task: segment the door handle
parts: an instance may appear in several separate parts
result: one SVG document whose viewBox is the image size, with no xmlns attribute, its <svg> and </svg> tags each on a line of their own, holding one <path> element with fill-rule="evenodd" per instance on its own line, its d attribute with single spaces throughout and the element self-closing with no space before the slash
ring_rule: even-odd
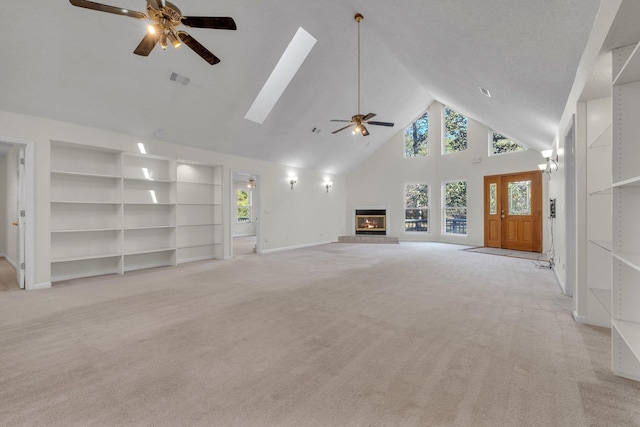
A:
<svg viewBox="0 0 640 427">
<path fill-rule="evenodd" d="M 12 222 L 13 227 L 14 226 L 18 226 L 18 222 Z"/>
<path fill-rule="evenodd" d="M 505 218 L 505 215 L 501 215 L 501 218 Z"/>
</svg>

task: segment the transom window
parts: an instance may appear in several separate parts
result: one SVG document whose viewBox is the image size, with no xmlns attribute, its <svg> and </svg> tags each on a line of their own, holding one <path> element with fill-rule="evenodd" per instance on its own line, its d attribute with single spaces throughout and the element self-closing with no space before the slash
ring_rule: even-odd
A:
<svg viewBox="0 0 640 427">
<path fill-rule="evenodd" d="M 514 141 L 496 132 L 492 132 L 492 137 L 491 141 L 490 154 L 494 155 L 499 154 L 522 151 L 526 150 L 526 148 Z"/>
<path fill-rule="evenodd" d="M 405 157 L 419 157 L 428 155 L 428 114 L 426 111 L 423 115 L 406 128 L 404 132 L 405 150 Z"/>
<path fill-rule="evenodd" d="M 443 187 L 444 195 L 444 234 L 451 234 L 466 235 L 467 215 L 467 181 L 453 181 L 451 182 L 445 182 Z"/>
<path fill-rule="evenodd" d="M 445 107 L 444 114 L 444 126 L 445 130 L 444 134 L 445 138 L 444 141 L 443 154 L 467 150 L 467 129 L 468 121 L 466 117 L 447 107 Z"/>
<path fill-rule="evenodd" d="M 405 232 L 428 232 L 429 230 L 428 224 L 429 218 L 429 186 L 426 184 L 410 184 L 405 186 Z"/>
</svg>

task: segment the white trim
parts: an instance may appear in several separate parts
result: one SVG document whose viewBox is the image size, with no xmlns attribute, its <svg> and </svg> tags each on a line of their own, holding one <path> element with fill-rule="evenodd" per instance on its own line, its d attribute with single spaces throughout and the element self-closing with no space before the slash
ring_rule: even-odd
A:
<svg viewBox="0 0 640 427">
<path fill-rule="evenodd" d="M 34 290 L 47 289 L 52 287 L 51 282 L 42 282 L 44 283 L 39 283 L 32 286 L 31 290 Z"/>
<path fill-rule="evenodd" d="M 14 138 L 10 137 L 0 136 L 0 142 L 23 145 L 25 146 L 25 195 L 25 209 L 27 213 L 25 223 L 26 223 L 25 238 L 25 290 L 41 289 L 40 285 L 35 285 L 35 167 L 35 145 L 34 141 Z M 46 287 L 52 287 L 49 282 Z"/>
<path fill-rule="evenodd" d="M 311 247 L 323 245 L 327 244 L 336 243 L 333 241 L 326 241 L 324 242 L 320 242 L 298 245 L 290 246 L 271 249 L 265 250 L 262 251 L 263 254 L 271 253 L 280 252 Z"/>
<path fill-rule="evenodd" d="M 562 281 L 561 277 L 556 270 L 555 267 L 552 269 L 557 280 L 559 286 L 564 296 L 565 295 L 566 297 L 566 286 L 564 282 Z"/>
</svg>

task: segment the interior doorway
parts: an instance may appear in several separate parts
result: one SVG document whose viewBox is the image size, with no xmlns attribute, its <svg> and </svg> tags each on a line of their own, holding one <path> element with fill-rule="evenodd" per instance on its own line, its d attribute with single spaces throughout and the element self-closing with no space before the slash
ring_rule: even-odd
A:
<svg viewBox="0 0 640 427">
<path fill-rule="evenodd" d="M 34 193 L 33 142 L 4 137 L 0 137 L 0 160 L 1 166 L 0 189 L 0 255 L 2 262 L 0 274 L 2 281 L 0 285 L 1 289 L 10 289 L 19 288 L 34 289 L 34 258 L 33 243 L 34 239 L 33 220 Z"/>
<path fill-rule="evenodd" d="M 489 247 L 534 252 L 542 252 L 542 171 L 533 171 L 502 175 L 484 176 L 484 203 L 485 207 L 484 222 L 484 246 Z"/>
<path fill-rule="evenodd" d="M 260 202 L 259 179 L 258 175 L 250 172 L 231 171 L 232 178 L 230 195 L 231 201 L 230 205 L 231 209 L 230 220 L 231 240 L 231 257 L 248 255 L 252 255 L 260 252 L 259 244 L 260 224 L 258 215 Z"/>
</svg>

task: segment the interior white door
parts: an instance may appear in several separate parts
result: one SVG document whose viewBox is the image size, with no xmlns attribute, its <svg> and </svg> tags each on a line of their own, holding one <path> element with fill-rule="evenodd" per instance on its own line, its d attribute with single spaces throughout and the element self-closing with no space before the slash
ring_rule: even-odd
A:
<svg viewBox="0 0 640 427">
<path fill-rule="evenodd" d="M 17 231 L 18 234 L 17 239 L 17 255 L 17 266 L 16 270 L 18 283 L 21 289 L 25 289 L 25 231 L 26 225 L 25 196 L 25 151 L 24 146 L 20 145 L 17 160 L 17 224 L 18 222 Z"/>
</svg>

